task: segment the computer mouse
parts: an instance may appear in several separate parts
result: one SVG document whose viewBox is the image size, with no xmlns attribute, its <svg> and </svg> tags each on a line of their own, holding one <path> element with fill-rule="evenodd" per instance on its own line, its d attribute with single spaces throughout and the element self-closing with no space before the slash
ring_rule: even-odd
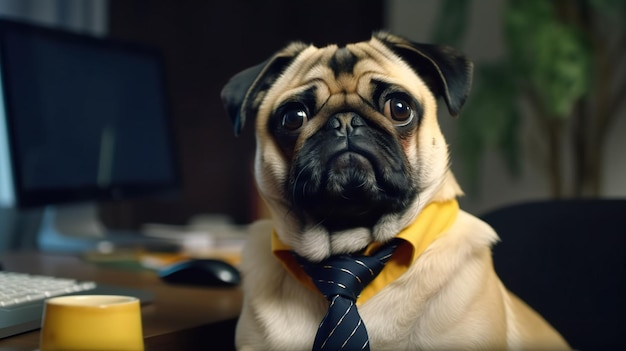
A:
<svg viewBox="0 0 626 351">
<path fill-rule="evenodd" d="M 240 284 L 240 272 L 232 265 L 224 261 L 215 259 L 191 259 L 184 261 L 178 262 L 163 268 L 158 271 L 158 276 L 164 281 L 171 284 L 189 285 L 207 287 L 231 287 Z"/>
</svg>

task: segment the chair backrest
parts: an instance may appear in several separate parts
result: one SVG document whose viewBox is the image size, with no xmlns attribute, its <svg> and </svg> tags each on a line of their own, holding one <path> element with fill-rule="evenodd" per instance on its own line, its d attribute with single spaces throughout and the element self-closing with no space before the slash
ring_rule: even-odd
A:
<svg viewBox="0 0 626 351">
<path fill-rule="evenodd" d="M 496 271 L 506 286 L 541 314 L 563 335 L 573 348 L 581 350 L 604 349 L 623 349 L 626 344 L 626 235 L 626 199 L 590 199 L 586 200 L 566 200 L 526 203 L 511 206 L 490 212 L 481 217 L 497 231 L 502 240 L 494 248 L 493 257 Z"/>
</svg>

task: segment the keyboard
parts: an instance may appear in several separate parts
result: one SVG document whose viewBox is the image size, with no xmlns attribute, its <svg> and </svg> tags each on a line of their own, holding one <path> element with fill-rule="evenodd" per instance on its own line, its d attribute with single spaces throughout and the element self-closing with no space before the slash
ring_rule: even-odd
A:
<svg viewBox="0 0 626 351">
<path fill-rule="evenodd" d="M 51 297 L 83 292 L 95 289 L 97 283 L 88 281 L 86 282 L 81 282 L 71 279 L 11 272 L 0 272 L 0 307 L 6 307 L 13 306 L 33 301 L 44 300 Z"/>
<path fill-rule="evenodd" d="M 52 297 L 59 296 L 77 294 L 102 295 L 121 295 L 138 297 L 143 305 L 153 302 L 154 294 L 147 290 L 105 285 L 90 281 L 82 281 L 66 278 L 0 271 L 0 339 L 40 328 L 45 300 Z"/>
</svg>

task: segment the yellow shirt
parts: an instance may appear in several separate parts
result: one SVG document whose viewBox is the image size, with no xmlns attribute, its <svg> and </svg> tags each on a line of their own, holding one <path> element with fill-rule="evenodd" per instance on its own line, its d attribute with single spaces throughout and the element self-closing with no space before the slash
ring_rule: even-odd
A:
<svg viewBox="0 0 626 351">
<path fill-rule="evenodd" d="M 444 202 L 434 202 L 427 205 L 417 217 L 414 222 L 402 230 L 396 237 L 403 240 L 379 275 L 363 290 L 357 301 L 358 305 L 362 304 L 405 272 L 408 268 L 430 244 L 449 228 L 456 219 L 459 211 L 458 203 L 455 199 Z M 313 290 L 318 291 L 308 275 L 304 272 L 291 253 L 292 249 L 281 241 L 274 230 L 272 234 L 272 251 L 290 273 L 303 284 Z M 382 244 L 375 241 L 366 248 L 364 255 L 368 255 Z"/>
</svg>

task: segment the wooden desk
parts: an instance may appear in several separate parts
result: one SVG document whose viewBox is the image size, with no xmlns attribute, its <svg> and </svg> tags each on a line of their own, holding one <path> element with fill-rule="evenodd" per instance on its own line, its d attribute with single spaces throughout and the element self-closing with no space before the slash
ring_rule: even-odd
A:
<svg viewBox="0 0 626 351">
<path fill-rule="evenodd" d="M 212 348 L 222 350 L 233 349 L 233 338 L 235 321 L 241 310 L 242 297 L 240 288 L 191 288 L 164 284 L 154 273 L 147 271 L 136 272 L 99 267 L 72 256 L 32 253 L 0 253 L 0 258 L 5 270 L 10 271 L 66 277 L 82 280 L 91 280 L 105 284 L 147 289 L 155 293 L 154 303 L 142 307 L 142 320 L 144 332 L 146 351 L 173 350 L 192 350 Z M 19 350 L 34 350 L 38 348 L 39 330 L 0 340 L 0 351 Z"/>
</svg>

